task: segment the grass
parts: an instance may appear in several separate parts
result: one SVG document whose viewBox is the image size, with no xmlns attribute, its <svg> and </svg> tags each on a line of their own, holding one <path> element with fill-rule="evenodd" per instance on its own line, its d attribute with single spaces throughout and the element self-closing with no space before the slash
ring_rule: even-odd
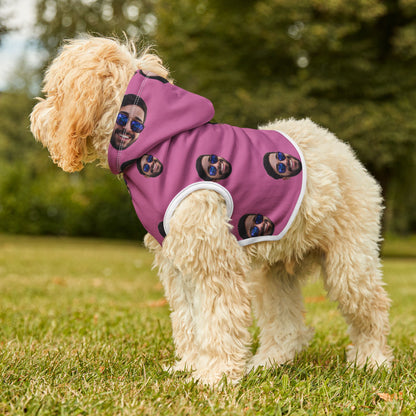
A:
<svg viewBox="0 0 416 416">
<path fill-rule="evenodd" d="M 335 305 L 326 300 L 320 283 L 311 283 L 305 287 L 307 322 L 317 330 L 310 347 L 296 358 L 294 364 L 249 374 L 237 386 L 227 386 L 221 391 L 216 391 L 189 381 L 186 374 L 169 375 L 162 367 L 174 361 L 168 307 L 163 300 L 163 290 L 151 265 L 151 256 L 136 242 L 56 238 L 35 238 L 0 235 L 0 415 L 293 415 L 347 414 L 360 415 L 416 415 L 416 355 L 414 348 L 416 341 L 416 251 L 414 238 L 408 241 L 389 239 L 384 246 L 384 272 L 388 290 L 393 300 L 391 315 L 392 330 L 390 341 L 396 356 L 392 371 L 380 370 L 374 373 L 350 368 L 345 364 L 346 326 Z M 403 252 L 407 255 L 402 257 L 390 257 Z"/>
</svg>

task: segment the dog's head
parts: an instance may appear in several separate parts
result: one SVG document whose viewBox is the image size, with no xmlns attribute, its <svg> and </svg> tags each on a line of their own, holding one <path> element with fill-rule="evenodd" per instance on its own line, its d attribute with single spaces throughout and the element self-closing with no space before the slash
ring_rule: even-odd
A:
<svg viewBox="0 0 416 416">
<path fill-rule="evenodd" d="M 64 170 L 70 172 L 81 170 L 86 163 L 98 160 L 100 165 L 107 166 L 107 151 L 116 116 L 129 81 L 136 70 L 150 71 L 167 79 L 168 72 L 163 66 L 159 57 L 146 50 L 139 57 L 132 42 L 124 44 L 116 40 L 107 38 L 87 36 L 83 38 L 66 41 L 59 54 L 52 62 L 45 74 L 43 90 L 45 98 L 39 98 L 31 114 L 31 130 L 36 139 L 48 148 L 53 161 Z"/>
</svg>

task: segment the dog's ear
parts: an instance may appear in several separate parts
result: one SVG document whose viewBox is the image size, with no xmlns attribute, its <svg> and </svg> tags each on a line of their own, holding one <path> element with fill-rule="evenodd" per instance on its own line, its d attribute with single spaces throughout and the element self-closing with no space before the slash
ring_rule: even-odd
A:
<svg viewBox="0 0 416 416">
<path fill-rule="evenodd" d="M 55 163 L 65 171 L 70 172 L 81 170 L 84 167 L 82 162 L 85 151 L 85 138 L 76 133 L 75 129 L 70 133 L 70 126 L 62 127 L 62 123 L 72 122 L 61 115 L 59 106 L 56 105 L 56 100 L 51 96 L 46 99 L 39 99 L 40 101 L 34 108 L 30 116 L 31 122 L 31 130 L 36 139 L 40 141 L 48 149 L 54 163 Z"/>
<path fill-rule="evenodd" d="M 105 158 L 106 150 L 119 106 L 128 81 L 137 67 L 136 57 L 124 46 L 110 39 L 89 37 L 90 38 L 68 41 L 46 72 L 43 91 L 45 95 L 34 108 L 31 115 L 31 130 L 37 140 L 47 147 L 54 162 L 64 170 L 70 172 L 81 170 L 86 162 Z"/>
<path fill-rule="evenodd" d="M 76 67 L 68 62 L 58 62 L 63 72 L 59 73 L 59 68 L 51 68 L 47 75 L 44 89 L 45 99 L 40 99 L 39 103 L 35 106 L 31 115 L 31 130 L 37 140 L 47 147 L 53 161 L 65 171 L 71 172 L 81 170 L 85 162 L 89 162 L 103 155 L 95 153 L 100 144 L 93 143 L 94 139 L 108 142 L 112 127 L 106 118 L 114 120 L 114 115 L 120 104 L 122 96 L 122 88 L 126 87 L 128 76 L 122 86 L 115 84 L 112 73 L 108 71 L 104 73 L 93 66 L 89 68 Z M 62 68 L 66 65 L 71 65 L 70 69 Z"/>
<path fill-rule="evenodd" d="M 123 44 L 113 39 L 88 36 L 84 38 L 68 40 L 46 72 L 43 91 L 45 97 L 35 106 L 31 115 L 31 130 L 37 140 L 47 147 L 54 162 L 64 170 L 70 172 L 81 170 L 85 163 L 98 159 L 101 165 L 106 165 L 108 145 L 114 125 L 116 116 L 129 81 L 137 69 L 149 70 L 166 79 L 168 72 L 163 66 L 160 58 L 147 49 L 138 57 L 133 43 Z"/>
<path fill-rule="evenodd" d="M 74 67 L 64 69 L 62 65 L 70 65 L 68 61 L 64 63 L 61 59 L 54 62 L 46 75 L 44 91 L 46 99 L 39 99 L 39 103 L 35 106 L 31 115 L 31 130 L 37 140 L 47 147 L 53 161 L 64 170 L 70 172 L 81 170 L 88 153 L 87 139 L 94 135 L 94 128 L 102 115 L 102 110 L 104 98 L 102 88 L 95 74 L 89 69 L 84 70 Z"/>
</svg>

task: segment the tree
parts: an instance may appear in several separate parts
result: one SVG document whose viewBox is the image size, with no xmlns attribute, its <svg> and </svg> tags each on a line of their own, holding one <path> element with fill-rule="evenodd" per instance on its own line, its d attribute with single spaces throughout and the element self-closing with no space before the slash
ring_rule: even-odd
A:
<svg viewBox="0 0 416 416">
<path fill-rule="evenodd" d="M 39 39 L 41 46 L 47 50 L 51 55 L 55 55 L 57 49 L 64 39 L 76 37 L 81 33 L 91 33 L 122 38 L 124 33 L 133 38 L 144 38 L 154 31 L 155 18 L 152 13 L 153 7 L 153 0 L 147 0 L 136 1 L 130 0 L 106 0 L 102 1 L 94 0 L 37 0 L 37 27 L 39 31 Z"/>
<path fill-rule="evenodd" d="M 2 38 L 10 31 L 10 27 L 8 26 L 6 22 L 8 17 L 7 15 L 2 13 L 0 16 L 0 45 L 1 47 Z M 1 0 L 0 0 L 0 10 L 3 6 L 5 1 Z"/>
<path fill-rule="evenodd" d="M 144 229 L 140 225 L 136 217 L 127 191 L 123 183 L 107 171 L 91 167 L 75 174 L 66 174 L 53 164 L 48 156 L 48 152 L 35 142 L 29 130 L 29 114 L 34 104 L 34 100 L 28 98 L 25 92 L 3 92 L 0 96 L 0 147 L 1 174 L 0 179 L 0 232 L 35 234 L 79 235 L 109 237 L 138 238 L 144 236 Z"/>
<path fill-rule="evenodd" d="M 173 76 L 180 85 L 210 98 L 216 106 L 216 120 L 252 127 L 277 117 L 308 117 L 329 128 L 341 138 L 350 142 L 365 164 L 382 184 L 387 205 L 386 229 L 404 231 L 415 225 L 414 188 L 416 173 L 416 122 L 414 117 L 416 105 L 416 3 L 412 0 L 360 0 L 323 2 L 314 0 L 266 0 L 230 2 L 185 0 L 175 2 L 160 0 L 157 4 L 158 28 L 156 39 L 161 54 L 174 69 Z M 401 198 L 400 204 L 396 199 L 399 194 Z"/>
<path fill-rule="evenodd" d="M 35 102 L 27 94 L 35 76 L 26 77 L 28 71 L 25 67 L 21 75 L 17 76 L 10 90 L 0 95 L 0 159 L 2 174 L 0 178 L 0 231 L 31 234 L 52 234 L 139 238 L 144 235 L 144 230 L 139 223 L 132 207 L 129 196 L 122 181 L 102 169 L 87 168 L 81 172 L 69 175 L 61 171 L 51 162 L 45 149 L 35 142 L 29 130 L 29 115 Z M 149 33 L 153 30 L 152 17 L 145 11 L 150 9 L 145 1 L 141 3 L 116 0 L 99 1 L 83 0 L 39 0 L 37 4 L 39 47 L 47 51 L 50 58 L 54 56 L 63 39 L 69 37 L 73 37 L 84 31 L 97 32 L 108 36 L 115 35 L 122 37 L 123 30 L 132 36 Z"/>
<path fill-rule="evenodd" d="M 401 231 L 416 230 L 415 192 L 416 80 L 416 0 L 333 0 L 325 2 L 316 0 L 169 0 L 37 0 L 37 28 L 39 47 L 48 51 L 49 57 L 54 56 L 63 39 L 76 36 L 83 32 L 122 37 L 123 33 L 156 44 L 159 53 L 172 70 L 172 76 L 180 86 L 210 98 L 216 107 L 216 121 L 252 127 L 275 118 L 290 117 L 309 117 L 333 131 L 338 137 L 351 143 L 363 162 L 382 184 L 387 203 L 386 230 Z M 7 177 L 10 185 L 31 178 L 35 180 L 26 202 L 41 219 L 48 212 L 59 217 L 64 229 L 54 231 L 43 225 L 38 231 L 102 235 L 104 229 L 111 235 L 115 221 L 112 213 L 122 210 L 126 225 L 133 220 L 133 211 L 127 201 L 119 202 L 125 192 L 106 172 L 92 168 L 74 176 L 61 173 L 48 161 L 45 152 L 38 157 L 31 137 L 12 139 L 31 149 L 24 166 L 8 163 L 10 138 L 4 129 L 0 137 L 0 163 L 8 169 L 8 175 L 3 174 L 0 185 L 5 189 Z M 3 95 L 0 100 L 2 124 L 6 118 L 18 120 L 20 116 L 6 103 L 20 102 L 20 98 Z M 97 210 L 104 213 L 102 219 L 97 219 L 94 201 L 109 209 Z M 26 127 L 29 110 L 22 110 Z M 19 195 L 28 195 L 26 182 Z M 70 224 L 70 218 L 77 218 L 76 223 Z M 14 175 L 20 171 L 20 180 Z M 53 203 L 60 200 L 58 207 Z M 0 188 L 0 202 L 3 194 Z"/>
<path fill-rule="evenodd" d="M 2 167 L 2 174 L 0 178 L 0 231 L 30 234 L 84 235 L 89 236 L 136 238 L 143 237 L 144 231 L 137 219 L 124 183 L 105 170 L 92 167 L 71 175 L 64 173 L 52 163 L 46 150 L 36 143 L 29 129 L 29 115 L 35 102 L 32 98 L 28 98 L 28 91 L 33 81 L 33 75 L 27 79 L 27 67 L 16 79 L 11 89 L 0 95 L 0 163 Z M 131 25 L 139 20 L 137 15 L 138 5 L 118 0 L 104 2 L 84 0 L 61 1 L 41 0 L 37 4 L 38 21 L 37 25 L 39 46 L 48 52 L 49 57 L 54 56 L 63 38 L 77 36 L 79 31 L 101 32 L 105 35 L 122 35 L 122 30 L 134 35 L 134 29 Z M 152 20 L 144 19 L 143 32 L 151 29 L 144 25 Z"/>
</svg>

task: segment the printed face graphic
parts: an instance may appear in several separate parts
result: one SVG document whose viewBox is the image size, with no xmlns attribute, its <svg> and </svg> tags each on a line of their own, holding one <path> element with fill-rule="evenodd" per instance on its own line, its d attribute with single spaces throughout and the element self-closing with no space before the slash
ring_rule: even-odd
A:
<svg viewBox="0 0 416 416">
<path fill-rule="evenodd" d="M 198 172 L 203 179 L 214 181 L 224 179 L 230 175 L 231 171 L 231 166 L 229 162 L 223 158 L 219 156 L 215 155 L 204 155 L 199 158 L 202 172 Z"/>
<path fill-rule="evenodd" d="M 163 167 L 162 163 L 155 157 L 151 155 L 145 154 L 137 162 L 139 171 L 142 175 L 150 177 L 156 177 L 160 175 L 162 173 Z"/>
<path fill-rule="evenodd" d="M 274 230 L 274 225 L 271 220 L 267 217 L 260 214 L 249 214 L 243 218 L 243 224 L 241 224 L 244 228 L 245 235 L 241 235 L 245 238 L 248 238 L 261 236 L 272 235 Z"/>
<path fill-rule="evenodd" d="M 268 154 L 267 161 L 264 162 L 269 164 L 269 168 L 275 173 L 277 177 L 284 178 L 291 177 L 297 175 L 302 169 L 302 165 L 300 160 L 289 154 L 280 152 L 272 152 Z"/>
<path fill-rule="evenodd" d="M 145 112 L 140 106 L 132 104 L 130 105 L 126 105 L 121 108 L 116 121 L 111 140 L 111 144 L 116 148 L 121 150 L 126 148 L 137 140 L 144 127 Z"/>
</svg>

